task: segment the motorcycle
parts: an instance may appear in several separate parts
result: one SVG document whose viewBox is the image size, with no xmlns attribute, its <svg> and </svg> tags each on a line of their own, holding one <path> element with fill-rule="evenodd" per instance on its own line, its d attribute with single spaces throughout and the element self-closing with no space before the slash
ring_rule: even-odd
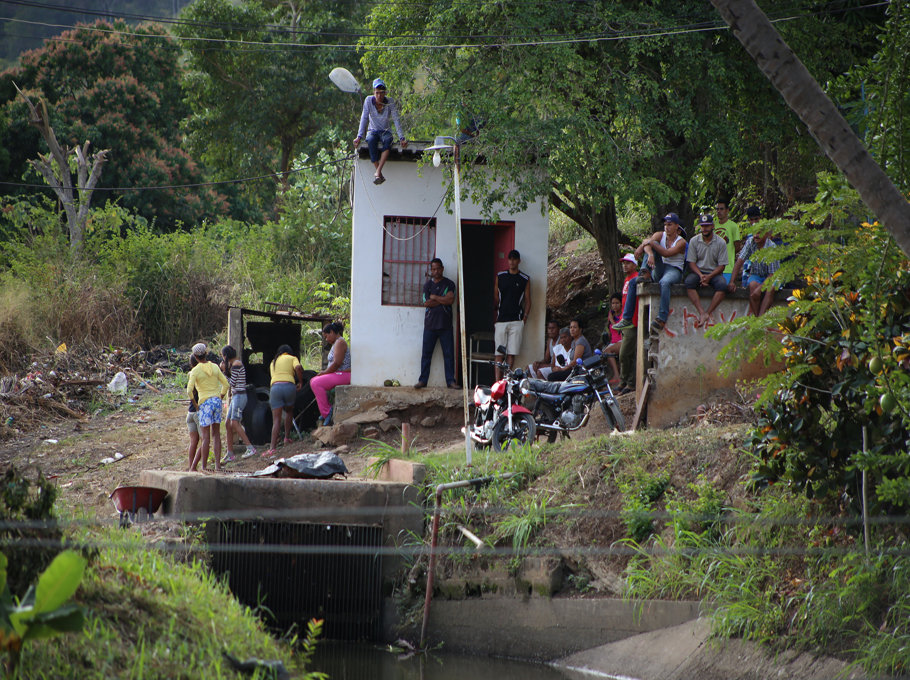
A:
<svg viewBox="0 0 910 680">
<path fill-rule="evenodd" d="M 512 370 L 505 362 L 490 361 L 489 363 L 503 371 L 503 378 L 497 381 L 490 387 L 480 385 L 476 386 L 473 397 L 474 405 L 474 416 L 469 427 L 469 438 L 481 447 L 492 446 L 495 452 L 502 452 L 515 442 L 522 444 L 528 441 L 534 442 L 536 435 L 536 423 L 532 413 L 520 403 L 522 401 L 519 386 L 524 379 L 524 371 L 520 368 Z M 505 347 L 500 346 L 497 350 L 500 355 L 505 355 Z"/>
<path fill-rule="evenodd" d="M 600 350 L 595 350 L 595 355 L 586 360 L 578 359 L 572 372 L 563 383 L 524 379 L 519 388 L 523 396 L 534 396 L 535 402 L 532 413 L 537 427 L 551 444 L 561 432 L 567 439 L 570 433 L 587 425 L 593 407 L 598 402 L 606 418 L 613 428 L 621 431 L 625 431 L 625 422 L 609 383 L 608 373 L 603 363 L 604 354 Z"/>
</svg>

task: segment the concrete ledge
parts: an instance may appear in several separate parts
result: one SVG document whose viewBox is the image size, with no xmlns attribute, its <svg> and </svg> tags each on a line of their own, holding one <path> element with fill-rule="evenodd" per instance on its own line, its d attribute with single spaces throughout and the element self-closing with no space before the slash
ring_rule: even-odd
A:
<svg viewBox="0 0 910 680">
<path fill-rule="evenodd" d="M 274 521 L 366 525 L 382 525 L 386 547 L 391 548 L 409 531 L 422 535 L 424 528 L 423 498 L 419 487 L 409 484 L 380 481 L 315 480 L 258 478 L 165 471 L 142 471 L 139 485 L 163 488 L 169 493 L 159 512 L 168 515 L 183 515 L 193 518 L 215 516 L 270 519 Z M 400 558 L 387 554 L 383 560 L 383 577 L 391 577 L 401 565 Z"/>
<path fill-rule="evenodd" d="M 761 378 L 781 368 L 774 355 L 769 367 L 760 359 L 749 363 L 741 362 L 731 374 L 723 376 L 718 355 L 732 337 L 717 340 L 706 338 L 704 333 L 715 324 L 710 321 L 706 327 L 696 327 L 697 311 L 682 285 L 673 285 L 666 327 L 659 333 L 649 331 L 649 323 L 656 318 L 659 308 L 660 288 L 658 284 L 639 285 L 638 306 L 639 320 L 637 341 L 636 386 L 638 399 L 646 375 L 652 380 L 648 399 L 647 422 L 649 427 L 665 428 L 688 422 L 689 416 L 695 413 L 699 404 L 707 404 L 719 400 L 738 400 L 737 383 Z M 734 293 L 727 293 L 714 312 L 715 321 L 722 324 L 746 315 L 749 311 L 748 291 L 739 287 Z M 786 289 L 776 292 L 774 306 L 783 305 L 793 291 Z M 713 289 L 699 289 L 700 296 L 705 299 L 702 306 L 707 309 L 707 301 L 714 293 Z"/>
<path fill-rule="evenodd" d="M 575 654 L 554 663 L 567 677 L 579 680 L 595 677 L 620 677 L 647 680 L 764 680 L 769 677 L 784 680 L 828 680 L 835 678 L 858 680 L 865 677 L 861 671 L 849 669 L 845 662 L 796 652 L 775 653 L 754 643 L 741 640 L 710 640 L 710 624 L 701 619 L 670 628 L 640 635 Z"/>
<path fill-rule="evenodd" d="M 426 477 L 426 468 L 424 464 L 396 459 L 390 459 L 382 466 L 376 479 L 380 481 L 397 483 L 412 484 L 422 487 Z M 371 456 L 367 459 L 370 465 L 374 464 L 380 459 Z"/>
<path fill-rule="evenodd" d="M 646 284 L 638 284 L 637 291 L 637 295 L 660 295 L 660 287 L 659 283 L 648 283 Z M 737 285 L 737 289 L 733 293 L 727 292 L 726 297 L 732 299 L 741 299 L 745 300 L 749 298 L 749 293 L 747 288 Z M 775 292 L 774 300 L 784 302 L 792 295 L 793 289 L 780 289 Z M 671 296 L 688 296 L 687 290 L 683 284 L 674 284 L 671 288 Z M 709 287 L 699 287 L 696 291 L 700 297 L 709 298 L 713 297 L 715 291 Z"/>
<path fill-rule="evenodd" d="M 551 661 L 575 652 L 588 649 L 650 631 L 680 624 L 699 617 L 701 602 L 646 601 L 638 604 L 616 599 L 498 599 L 432 600 L 427 642 L 432 645 L 443 642 L 445 650 L 475 654 L 503 656 L 540 661 Z M 398 631 L 390 628 L 387 620 L 384 633 L 391 642 Z M 384 610 L 394 612 L 394 605 L 387 600 Z M 420 620 L 412 631 L 419 635 Z"/>
</svg>

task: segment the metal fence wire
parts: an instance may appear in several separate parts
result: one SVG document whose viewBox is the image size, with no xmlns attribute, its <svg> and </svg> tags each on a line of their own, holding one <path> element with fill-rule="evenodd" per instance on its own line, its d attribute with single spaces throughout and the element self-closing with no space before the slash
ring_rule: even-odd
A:
<svg viewBox="0 0 910 680">
<path fill-rule="evenodd" d="M 382 577 L 383 528 L 376 526 L 255 521 L 219 521 L 215 548 L 229 546 L 236 549 L 213 550 L 213 570 L 226 577 L 230 590 L 241 603 L 251 607 L 264 607 L 272 615 L 264 617 L 275 629 L 288 630 L 294 623 L 303 631 L 311 618 L 324 619 L 324 637 L 337 640 L 375 640 L 379 631 Z M 288 551 L 289 546 L 311 548 L 304 551 Z M 243 549 L 247 546 L 256 548 L 252 551 Z"/>
</svg>

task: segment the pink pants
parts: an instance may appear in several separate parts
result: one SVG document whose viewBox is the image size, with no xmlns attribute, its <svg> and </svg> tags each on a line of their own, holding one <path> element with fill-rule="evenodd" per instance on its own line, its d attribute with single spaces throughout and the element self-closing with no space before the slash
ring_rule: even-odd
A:
<svg viewBox="0 0 910 680">
<path fill-rule="evenodd" d="M 315 376 L 310 380 L 309 385 L 316 398 L 320 414 L 324 418 L 328 415 L 331 408 L 327 396 L 327 391 L 339 385 L 349 385 L 351 380 L 351 375 L 350 371 L 343 372 L 339 371 L 331 374 Z"/>
</svg>

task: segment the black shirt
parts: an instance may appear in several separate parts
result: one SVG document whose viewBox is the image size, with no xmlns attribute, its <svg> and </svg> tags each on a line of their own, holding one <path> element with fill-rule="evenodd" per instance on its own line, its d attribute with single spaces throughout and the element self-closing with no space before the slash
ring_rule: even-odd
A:
<svg viewBox="0 0 910 680">
<path fill-rule="evenodd" d="M 519 321 L 524 319 L 523 303 L 527 286 L 529 282 L 529 276 L 520 271 L 516 274 L 512 274 L 507 270 L 497 273 L 497 281 L 500 302 L 497 322 Z"/>
<path fill-rule="evenodd" d="M 425 315 L 425 330 L 447 330 L 452 329 L 453 305 L 440 304 L 436 306 L 426 308 Z M 455 293 L 455 283 L 443 276 L 438 283 L 431 278 L 425 283 L 423 291 L 423 302 L 429 301 L 431 294 L 443 297 L 450 292 Z"/>
</svg>

